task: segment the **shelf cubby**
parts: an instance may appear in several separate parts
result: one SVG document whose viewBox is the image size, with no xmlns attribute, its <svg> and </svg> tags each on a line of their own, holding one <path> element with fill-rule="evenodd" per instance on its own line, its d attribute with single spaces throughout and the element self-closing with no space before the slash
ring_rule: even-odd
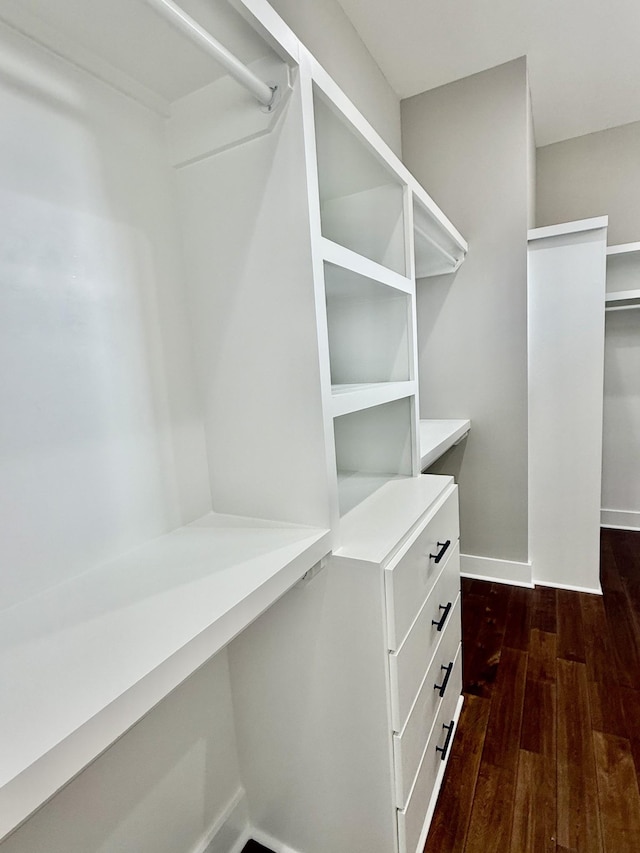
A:
<svg viewBox="0 0 640 853">
<path fill-rule="evenodd" d="M 332 385 L 407 381 L 411 378 L 410 361 L 410 316 L 411 307 L 409 294 L 333 264 L 325 263 L 325 284 L 331 376 Z"/>
<path fill-rule="evenodd" d="M 412 413 L 413 399 L 409 397 L 367 409 L 336 417 L 334 423 L 340 514 L 343 515 L 371 495 L 391 479 L 412 475 Z"/>
<path fill-rule="evenodd" d="M 383 163 L 379 156 L 346 120 L 316 87 L 314 94 L 316 140 L 321 216 L 321 228 L 323 236 L 402 275 L 407 272 L 404 226 L 404 190 L 402 182 Z"/>
<path fill-rule="evenodd" d="M 625 298 L 615 294 L 637 291 L 640 287 L 640 242 L 607 246 L 607 269 L 606 276 L 607 306 L 612 301 Z"/>
</svg>

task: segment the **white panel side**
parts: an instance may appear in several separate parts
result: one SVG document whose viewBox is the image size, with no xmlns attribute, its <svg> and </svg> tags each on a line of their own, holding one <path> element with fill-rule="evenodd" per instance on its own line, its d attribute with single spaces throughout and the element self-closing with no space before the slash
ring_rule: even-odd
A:
<svg viewBox="0 0 640 853">
<path fill-rule="evenodd" d="M 529 326 L 529 470 L 530 552 L 535 581 L 591 588 L 599 588 L 599 531 L 601 486 L 606 228 L 587 225 L 588 231 L 569 230 L 530 244 L 528 292 Z"/>
<path fill-rule="evenodd" d="M 196 358 L 204 404 L 209 464 L 214 508 L 224 512 L 329 526 L 329 515 L 313 279 L 299 86 L 293 93 L 275 129 L 268 136 L 178 170 L 177 176 L 195 336 Z"/>
<path fill-rule="evenodd" d="M 229 652 L 241 771 L 249 799 L 252 823 L 269 837 L 279 840 L 283 850 L 293 849 L 309 853 L 360 850 L 382 853 L 394 851 L 395 825 L 389 722 L 386 699 L 386 668 L 383 585 L 380 568 L 351 561 L 333 561 L 307 584 L 295 588 L 231 644 Z"/>
</svg>

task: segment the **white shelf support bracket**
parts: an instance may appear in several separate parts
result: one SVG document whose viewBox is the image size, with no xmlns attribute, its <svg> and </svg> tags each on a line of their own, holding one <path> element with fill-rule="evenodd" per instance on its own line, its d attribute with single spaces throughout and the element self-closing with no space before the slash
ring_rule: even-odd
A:
<svg viewBox="0 0 640 853">
<path fill-rule="evenodd" d="M 258 77 L 232 53 L 206 30 L 171 0 L 146 0 L 144 1 L 168 22 L 219 63 L 236 81 L 250 92 L 260 103 L 267 112 L 273 111 L 279 100 L 278 85 L 270 86 Z"/>
</svg>

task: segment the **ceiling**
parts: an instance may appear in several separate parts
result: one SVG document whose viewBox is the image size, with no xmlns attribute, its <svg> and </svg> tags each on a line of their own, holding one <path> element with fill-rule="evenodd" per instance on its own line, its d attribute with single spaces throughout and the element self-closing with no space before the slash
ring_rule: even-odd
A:
<svg viewBox="0 0 640 853">
<path fill-rule="evenodd" d="M 402 99 L 527 54 L 537 146 L 640 120 L 640 0 L 461 0 L 338 0 L 393 88 Z"/>
</svg>

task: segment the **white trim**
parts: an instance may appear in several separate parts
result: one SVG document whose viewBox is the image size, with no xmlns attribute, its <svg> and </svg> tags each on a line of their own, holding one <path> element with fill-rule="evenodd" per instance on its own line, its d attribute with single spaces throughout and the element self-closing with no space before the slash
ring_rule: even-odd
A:
<svg viewBox="0 0 640 853">
<path fill-rule="evenodd" d="M 533 587 L 532 568 L 531 562 L 519 562 L 465 554 L 461 554 L 461 575 L 468 578 L 508 584 L 516 586 Z"/>
<path fill-rule="evenodd" d="M 299 853 L 301 852 L 279 841 L 265 832 L 254 827 L 249 837 L 276 853 Z"/>
<path fill-rule="evenodd" d="M 532 229 L 527 232 L 528 241 L 552 237 L 604 228 L 608 227 L 608 215 L 599 217 L 564 223 Z"/>
<path fill-rule="evenodd" d="M 640 531 L 640 511 L 631 511 L 608 509 L 603 508 L 601 511 L 601 527 L 634 531 Z"/>
<path fill-rule="evenodd" d="M 549 581 L 545 581 L 534 579 L 534 585 L 539 586 L 548 587 L 556 589 L 572 591 L 598 595 L 602 595 L 602 590 L 600 586 L 596 588 L 578 586 L 576 585 L 556 583 Z"/>
<path fill-rule="evenodd" d="M 631 254 L 640 252 L 640 242 L 633 242 L 630 243 L 608 246 L 606 252 L 607 256 L 613 256 L 618 255 Z"/>
<path fill-rule="evenodd" d="M 239 787 L 214 822 L 208 831 L 192 849 L 190 853 L 240 853 L 251 836 L 246 800 L 246 793 L 243 787 Z M 238 835 L 229 848 L 230 837 L 219 838 L 226 827 L 229 827 L 229 832 Z M 244 807 L 244 815 L 239 815 L 240 807 Z"/>
</svg>

